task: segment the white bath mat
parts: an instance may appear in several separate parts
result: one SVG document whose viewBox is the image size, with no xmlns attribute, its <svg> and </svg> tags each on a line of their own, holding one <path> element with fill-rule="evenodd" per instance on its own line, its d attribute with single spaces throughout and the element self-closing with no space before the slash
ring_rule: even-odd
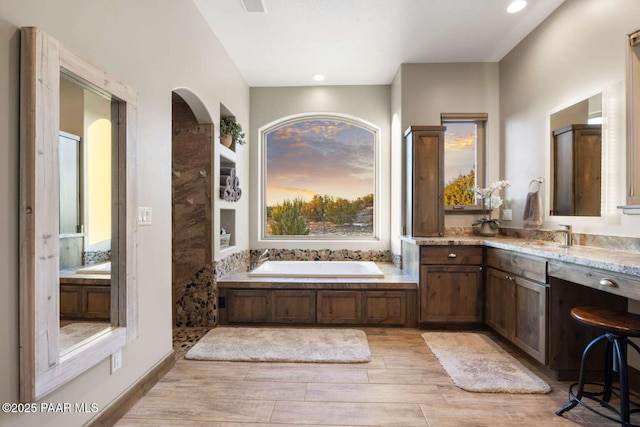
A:
<svg viewBox="0 0 640 427">
<path fill-rule="evenodd" d="M 204 360 L 233 361 L 288 362 L 343 363 L 356 363 L 367 362 L 371 360 L 371 355 L 366 336 L 364 331 L 349 329 L 280 328 L 218 327 L 208 332 L 186 355 L 185 359 Z"/>
<path fill-rule="evenodd" d="M 468 391 L 477 392 L 512 393 L 537 393 L 541 394 L 550 392 L 550 386 L 501 348 L 486 335 L 476 333 L 444 332 L 430 332 L 421 334 L 426 343 L 457 387 Z"/>
</svg>

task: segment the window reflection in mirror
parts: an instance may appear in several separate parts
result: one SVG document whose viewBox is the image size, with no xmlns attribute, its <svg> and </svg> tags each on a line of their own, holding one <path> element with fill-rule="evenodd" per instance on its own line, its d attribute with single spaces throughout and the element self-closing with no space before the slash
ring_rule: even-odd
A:
<svg viewBox="0 0 640 427">
<path fill-rule="evenodd" d="M 59 143 L 60 189 L 60 353 L 64 354 L 86 343 L 99 334 L 108 330 L 111 324 L 111 273 L 112 211 L 112 113 L 111 100 L 61 72 L 60 77 L 60 132 Z"/>
<path fill-rule="evenodd" d="M 552 114 L 550 119 L 551 133 L 551 201 L 552 205 L 550 211 L 553 216 L 601 216 L 602 206 L 602 93 L 599 93 Z"/>
</svg>

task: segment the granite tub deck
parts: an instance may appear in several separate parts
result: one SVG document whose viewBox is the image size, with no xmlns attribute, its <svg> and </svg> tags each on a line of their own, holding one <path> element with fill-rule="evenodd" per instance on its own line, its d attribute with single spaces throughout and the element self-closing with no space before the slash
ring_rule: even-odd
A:
<svg viewBox="0 0 640 427">
<path fill-rule="evenodd" d="M 218 280 L 219 296 L 219 316 L 220 324 L 276 324 L 338 326 L 356 325 L 412 327 L 416 326 L 416 308 L 417 280 L 398 268 L 393 263 L 375 263 L 384 274 L 384 278 L 357 278 L 315 277 L 297 278 L 250 277 L 245 269 L 239 269 Z"/>
</svg>

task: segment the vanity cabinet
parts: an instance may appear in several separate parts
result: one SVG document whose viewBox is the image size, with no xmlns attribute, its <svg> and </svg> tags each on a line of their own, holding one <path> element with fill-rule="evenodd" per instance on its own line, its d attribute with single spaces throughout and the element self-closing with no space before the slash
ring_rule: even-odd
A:
<svg viewBox="0 0 640 427">
<path fill-rule="evenodd" d="M 548 287 L 546 283 L 546 260 L 495 248 L 487 248 L 487 272 L 485 298 L 485 321 L 490 327 L 541 363 L 546 363 L 547 359 L 548 299 Z"/>
<path fill-rule="evenodd" d="M 422 246 L 420 250 L 419 315 L 419 323 L 481 323 L 483 319 L 483 246 L 462 246 L 452 245 L 450 246 Z"/>
<path fill-rule="evenodd" d="M 406 158 L 405 162 L 406 172 L 405 186 L 406 190 L 405 223 L 406 235 L 418 237 L 444 236 L 444 132 L 446 128 L 442 126 L 411 126 L 404 133 L 406 148 Z"/>
<path fill-rule="evenodd" d="M 601 124 L 572 124 L 554 131 L 553 154 L 554 158 L 553 205 L 553 215 L 566 216 L 601 216 L 601 188 L 602 184 L 601 173 L 602 142 L 601 133 Z"/>
</svg>

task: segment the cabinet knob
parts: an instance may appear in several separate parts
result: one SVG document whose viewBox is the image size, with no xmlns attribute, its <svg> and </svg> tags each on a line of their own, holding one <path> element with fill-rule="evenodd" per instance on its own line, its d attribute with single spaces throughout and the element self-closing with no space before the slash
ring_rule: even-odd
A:
<svg viewBox="0 0 640 427">
<path fill-rule="evenodd" d="M 447 257 L 452 259 L 457 257 L 457 254 L 453 253 L 449 253 L 448 255 L 449 256 Z"/>
<path fill-rule="evenodd" d="M 602 278 L 601 280 L 600 278 L 599 284 L 602 286 L 614 287 L 618 287 L 618 286 L 613 280 L 606 278 Z"/>
</svg>

